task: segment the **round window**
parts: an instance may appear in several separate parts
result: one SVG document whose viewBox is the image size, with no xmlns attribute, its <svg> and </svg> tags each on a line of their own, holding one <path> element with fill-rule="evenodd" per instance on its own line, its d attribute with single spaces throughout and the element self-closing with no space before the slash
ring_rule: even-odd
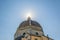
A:
<svg viewBox="0 0 60 40">
<path fill-rule="evenodd" d="M 24 36 L 26 33 L 23 33 Z"/>
<path fill-rule="evenodd" d="M 38 32 L 36 32 L 36 35 L 38 35 Z"/>
</svg>

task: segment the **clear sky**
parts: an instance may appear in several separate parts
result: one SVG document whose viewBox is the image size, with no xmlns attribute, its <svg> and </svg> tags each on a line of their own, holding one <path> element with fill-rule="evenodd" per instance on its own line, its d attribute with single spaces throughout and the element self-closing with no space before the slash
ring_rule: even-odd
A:
<svg viewBox="0 0 60 40">
<path fill-rule="evenodd" d="M 13 0 L 15 1 L 11 0 L 10 1 L 8 0 L 9 1 L 5 0 L 0 0 L 0 40 L 14 40 L 14 34 L 16 31 L 19 25 L 22 21 L 26 20 L 26 17 L 25 17 L 27 13 L 31 12 L 31 13 L 33 17 L 32 19 L 40 23 L 40 24 L 43 28 L 45 35 L 47 35 L 48 33 L 49 37 L 50 37 L 54 39 L 55 40 L 59 40 L 60 38 L 60 1 L 58 0 Z"/>
</svg>

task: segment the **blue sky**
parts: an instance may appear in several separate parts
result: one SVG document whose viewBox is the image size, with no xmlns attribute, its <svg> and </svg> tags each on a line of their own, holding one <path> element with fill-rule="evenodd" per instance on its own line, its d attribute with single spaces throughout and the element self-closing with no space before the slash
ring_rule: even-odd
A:
<svg viewBox="0 0 60 40">
<path fill-rule="evenodd" d="M 19 25 L 22 21 L 26 20 L 26 16 L 25 18 L 26 14 L 26 13 L 31 12 L 32 12 L 33 17 L 32 20 L 34 20 L 40 23 L 40 24 L 43 28 L 45 35 L 47 35 L 48 33 L 49 37 L 50 37 L 54 39 L 55 40 L 59 40 L 60 36 L 59 37 L 60 33 L 60 1 L 58 0 L 3 0 L 5 1 L 1 0 L 0 1 L 0 40 L 14 40 L 14 34 L 16 31 Z"/>
</svg>

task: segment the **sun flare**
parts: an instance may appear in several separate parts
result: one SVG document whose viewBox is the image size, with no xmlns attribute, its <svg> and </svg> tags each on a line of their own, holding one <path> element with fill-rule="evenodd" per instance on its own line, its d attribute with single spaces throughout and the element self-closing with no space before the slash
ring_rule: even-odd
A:
<svg viewBox="0 0 60 40">
<path fill-rule="evenodd" d="M 27 13 L 29 14 L 26 14 L 27 19 L 28 17 L 32 18 L 32 14 L 31 13 Z"/>
</svg>

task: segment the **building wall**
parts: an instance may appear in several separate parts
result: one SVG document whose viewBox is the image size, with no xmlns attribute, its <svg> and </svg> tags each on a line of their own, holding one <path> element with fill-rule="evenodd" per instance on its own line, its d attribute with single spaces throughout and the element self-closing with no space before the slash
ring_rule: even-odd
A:
<svg viewBox="0 0 60 40">
<path fill-rule="evenodd" d="M 42 36 L 43 40 L 48 40 L 48 38 L 44 36 Z"/>
<path fill-rule="evenodd" d="M 31 40 L 42 40 L 42 38 L 40 37 L 35 36 L 31 36 Z"/>
<path fill-rule="evenodd" d="M 53 40 L 51 38 L 47 39 L 49 38 L 45 36 L 31 36 L 31 38 L 29 40 L 31 39 L 32 40 Z M 29 39 L 27 38 L 22 38 L 22 40 L 27 40 Z"/>
<path fill-rule="evenodd" d="M 22 38 L 22 40 L 28 40 L 26 38 Z"/>
</svg>

